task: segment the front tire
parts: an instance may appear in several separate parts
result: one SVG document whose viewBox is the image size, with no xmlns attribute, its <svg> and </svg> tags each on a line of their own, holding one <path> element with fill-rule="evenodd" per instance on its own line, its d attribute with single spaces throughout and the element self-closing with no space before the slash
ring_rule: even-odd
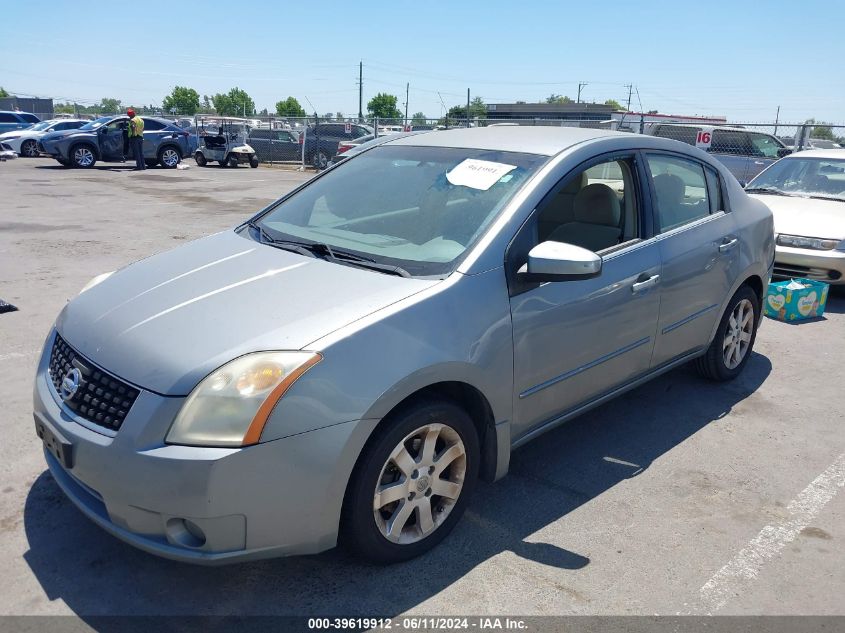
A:
<svg viewBox="0 0 845 633">
<path fill-rule="evenodd" d="M 696 359 L 696 368 L 700 375 L 714 381 L 731 381 L 739 375 L 751 356 L 759 322 L 760 308 L 760 299 L 750 286 L 741 286 L 731 299 L 720 322 L 713 341 L 703 356 Z"/>
<path fill-rule="evenodd" d="M 93 167 L 96 162 L 96 155 L 93 149 L 90 145 L 80 144 L 72 147 L 70 153 L 70 163 L 72 167 L 86 169 Z"/>
<path fill-rule="evenodd" d="M 258 156 L 253 155 L 250 159 L 250 167 L 253 168 L 257 168 L 259 165 L 259 161 L 257 157 Z"/>
<path fill-rule="evenodd" d="M 34 158 L 38 156 L 39 154 L 37 147 L 37 144 L 35 140 L 30 139 L 25 141 L 21 144 L 21 148 L 20 155 L 24 157 Z"/>
<path fill-rule="evenodd" d="M 425 400 L 409 405 L 389 416 L 361 454 L 350 482 L 344 504 L 341 537 L 347 546 L 360 556 L 381 563 L 395 563 L 421 555 L 434 547 L 448 535 L 462 515 L 476 483 L 480 458 L 479 443 L 475 427 L 469 415 L 455 403 L 447 400 Z"/>
<path fill-rule="evenodd" d="M 231 168 L 237 168 L 239 164 L 238 158 L 234 155 L 230 154 L 226 162 L 227 162 L 227 166 Z"/>
</svg>

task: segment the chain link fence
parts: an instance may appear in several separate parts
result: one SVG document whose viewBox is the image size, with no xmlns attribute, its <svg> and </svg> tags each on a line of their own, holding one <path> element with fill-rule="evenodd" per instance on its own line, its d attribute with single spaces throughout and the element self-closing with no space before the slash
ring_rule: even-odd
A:
<svg viewBox="0 0 845 633">
<path fill-rule="evenodd" d="M 693 122 L 693 117 L 659 120 L 655 116 L 636 113 L 617 114 L 611 119 L 595 118 L 526 118 L 452 117 L 403 119 L 340 117 L 282 117 L 271 115 L 244 117 L 248 128 L 247 140 L 262 163 L 300 169 L 325 169 L 337 156 L 360 144 L 382 136 L 425 131 L 435 131 L 469 127 L 515 126 L 573 127 L 610 130 L 651 135 L 674 139 L 704 149 L 726 164 L 740 181 L 746 182 L 774 161 L 791 152 L 812 149 L 845 149 L 845 124 L 809 123 L 780 123 L 742 122 L 718 124 Z M 197 149 L 198 137 L 194 117 L 157 115 L 189 130 L 191 154 Z"/>
</svg>

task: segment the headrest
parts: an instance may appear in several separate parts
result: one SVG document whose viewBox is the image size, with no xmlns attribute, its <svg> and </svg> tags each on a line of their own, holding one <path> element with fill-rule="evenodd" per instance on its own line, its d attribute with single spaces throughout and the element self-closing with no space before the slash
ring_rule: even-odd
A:
<svg viewBox="0 0 845 633">
<path fill-rule="evenodd" d="M 673 174 L 663 173 L 653 177 L 655 189 L 659 204 L 670 205 L 676 205 L 682 203 L 685 196 L 685 185 L 682 179 L 678 176 Z"/>
<path fill-rule="evenodd" d="M 592 183 L 581 189 L 576 195 L 573 201 L 573 211 L 575 220 L 579 222 L 619 227 L 621 215 L 619 199 L 615 191 L 607 185 L 600 183 Z"/>
</svg>

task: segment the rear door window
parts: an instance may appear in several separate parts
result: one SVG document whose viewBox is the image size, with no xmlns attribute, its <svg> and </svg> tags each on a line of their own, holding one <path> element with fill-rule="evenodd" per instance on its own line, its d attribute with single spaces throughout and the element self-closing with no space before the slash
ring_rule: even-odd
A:
<svg viewBox="0 0 845 633">
<path fill-rule="evenodd" d="M 663 154 L 646 155 L 651 178 L 657 212 L 657 220 L 659 232 L 665 232 L 705 217 L 711 213 L 710 198 L 703 165 L 696 161 Z"/>
<path fill-rule="evenodd" d="M 40 119 L 34 115 L 25 113 L 19 113 L 19 115 L 25 122 L 32 123 L 39 123 Z"/>
<path fill-rule="evenodd" d="M 14 114 L 10 113 L 0 113 L 0 123 L 19 123 L 18 118 Z"/>
<path fill-rule="evenodd" d="M 157 120 L 144 118 L 143 121 L 144 121 L 145 131 L 158 131 L 164 129 L 165 125 Z"/>
</svg>

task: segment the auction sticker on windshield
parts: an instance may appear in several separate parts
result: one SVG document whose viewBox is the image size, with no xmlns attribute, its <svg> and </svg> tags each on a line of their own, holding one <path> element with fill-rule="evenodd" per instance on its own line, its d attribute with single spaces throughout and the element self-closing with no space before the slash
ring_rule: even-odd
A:
<svg viewBox="0 0 845 633">
<path fill-rule="evenodd" d="M 458 186 L 465 186 L 485 191 L 517 166 L 489 161 L 473 159 L 466 159 L 456 166 L 446 174 L 447 180 L 452 184 Z"/>
</svg>

